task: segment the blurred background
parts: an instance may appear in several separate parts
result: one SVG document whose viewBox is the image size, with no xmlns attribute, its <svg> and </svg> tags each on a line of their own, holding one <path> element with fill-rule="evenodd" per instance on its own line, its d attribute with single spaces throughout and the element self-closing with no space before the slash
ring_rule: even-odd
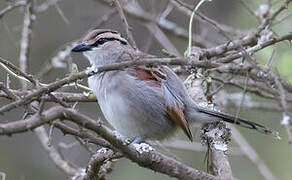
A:
<svg viewBox="0 0 292 180">
<path fill-rule="evenodd" d="M 58 2 L 58 7 L 53 6 L 35 16 L 35 21 L 33 25 L 32 42 L 30 53 L 30 73 L 36 75 L 44 71 L 46 76 L 42 76 L 41 82 L 52 82 L 67 75 L 71 69 L 66 66 L 66 61 L 72 61 L 77 64 L 80 70 L 85 69 L 89 64 L 82 55 L 76 54 L 66 57 L 65 68 L 55 68 L 45 71 L 45 67 L 60 50 L 66 48 L 67 44 L 78 39 L 91 28 L 95 27 L 100 24 L 102 17 L 112 11 L 115 7 L 98 0 L 66 0 Z M 43 149 L 34 133 L 28 132 L 7 137 L 0 136 L 0 171 L 7 174 L 6 180 L 39 180 L 66 179 L 65 175 L 57 168 Z M 257 109 L 241 108 L 240 116 L 250 120 L 255 120 L 260 123 L 279 131 L 282 139 L 278 140 L 251 130 L 239 128 L 240 131 L 266 164 L 277 179 L 282 180 L 292 180 L 292 145 L 288 145 L 285 130 L 280 126 L 281 112 Z M 247 31 L 258 25 L 256 18 L 251 15 L 238 0 L 214 0 L 210 3 L 204 4 L 199 11 L 220 23 Z M 23 21 L 23 8 L 12 11 L 0 19 L 0 56 L 11 61 L 14 65 L 18 65 L 19 51 L 19 46 Z M 65 136 L 55 128 L 52 139 L 52 144 L 60 150 L 64 157 L 78 167 L 85 167 L 90 157 L 88 152 L 84 148 L 77 144 L 73 136 Z M 113 171 L 107 178 L 111 180 L 134 179 L 144 180 L 148 179 L 167 180 L 172 178 L 140 167 L 126 159 L 121 159 L 116 164 Z M 255 54 L 261 63 L 267 62 L 273 51 L 276 51 L 275 57 L 279 71 L 288 79 L 292 80 L 292 53 L 288 43 L 282 43 L 265 49 Z M 139 49 L 163 57 L 162 51 L 163 47 L 144 26 L 139 19 L 127 15 L 135 39 Z M 229 157 L 234 176 L 240 179 L 255 179 L 260 180 L 264 179 L 253 163 L 240 153 L 234 153 L 230 150 Z M 168 148 L 160 151 L 179 160 L 192 167 L 206 171 L 204 160 L 205 151 L 201 152 Z M 194 31 L 207 42 L 205 47 L 210 47 L 222 43 L 222 36 L 208 24 L 195 22 Z M 137 0 L 140 6 L 155 17 L 167 7 L 167 0 Z M 166 18 L 184 29 L 188 27 L 189 17 L 174 9 Z M 114 13 L 99 27 L 119 30 L 124 35 L 124 29 L 118 14 Z M 180 54 L 185 52 L 188 39 L 176 36 L 166 30 L 165 33 Z M 79 103 L 77 106 L 79 110 L 93 118 L 97 118 L 99 113 L 96 103 Z M 24 112 L 19 108 L 0 117 L 0 122 L 8 122 L 21 119 Z M 280 23 L 273 29 L 280 34 L 291 32 L 292 22 L 288 17 L 284 23 Z M 249 0 L 244 2 L 253 10 L 257 10 L 262 3 L 266 3 L 269 1 L 255 1 Z M 249 95 L 249 97 L 260 102 L 277 105 L 277 103 Z M 230 87 L 223 90 L 228 93 L 241 95 L 241 91 Z M 17 79 L 11 78 L 11 88 L 17 89 L 21 86 Z M 225 111 L 235 114 L 237 110 L 236 106 L 231 105 L 226 107 Z M 1 68 L 0 73 L 0 81 L 6 82 L 6 72 Z M 0 10 L 6 7 L 8 0 L 0 0 Z M 187 139 L 179 131 L 173 139 Z M 199 142 L 198 128 L 194 127 L 193 133 L 197 135 L 195 141 Z M 0 106 L 4 105 L 10 101 L 0 98 Z M 184 2 L 194 5 L 199 1 L 184 0 Z M 40 5 L 46 1 L 37 0 L 34 5 Z M 236 143 L 232 142 L 231 147 L 237 147 Z M 287 12 L 292 13 L 291 7 Z M 148 39 L 153 39 L 148 44 Z M 84 79 L 83 84 L 88 84 Z"/>
</svg>

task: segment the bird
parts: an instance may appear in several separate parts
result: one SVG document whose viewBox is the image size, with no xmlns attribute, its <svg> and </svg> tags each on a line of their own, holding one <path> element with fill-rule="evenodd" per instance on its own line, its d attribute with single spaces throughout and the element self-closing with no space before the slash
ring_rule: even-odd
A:
<svg viewBox="0 0 292 180">
<path fill-rule="evenodd" d="M 199 106 L 189 95 L 180 77 L 169 67 L 162 65 L 139 65 L 117 70 L 107 71 L 100 72 L 88 78 L 88 85 L 97 99 L 102 112 L 105 118 L 114 129 L 120 134 L 130 139 L 155 140 L 162 140 L 172 135 L 177 129 L 181 128 L 191 142 L 194 139 L 189 125 L 194 122 L 200 122 L 205 123 L 209 122 L 224 121 L 266 133 L 271 133 L 271 130 L 260 124 L 250 121 L 208 108 Z M 124 37 L 117 31 L 109 29 L 91 29 L 70 51 L 82 53 L 89 61 L 92 68 L 97 68 L 100 66 L 127 61 L 141 61 L 146 58 L 155 56 L 134 49 Z"/>
</svg>

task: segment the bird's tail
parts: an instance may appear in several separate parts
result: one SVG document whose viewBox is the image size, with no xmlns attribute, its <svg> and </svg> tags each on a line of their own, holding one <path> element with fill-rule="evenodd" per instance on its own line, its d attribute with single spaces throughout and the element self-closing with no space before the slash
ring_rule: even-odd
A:
<svg viewBox="0 0 292 180">
<path fill-rule="evenodd" d="M 260 124 L 250 121 L 240 118 L 224 113 L 212 110 L 206 109 L 208 108 L 198 107 L 197 105 L 197 111 L 208 115 L 212 117 L 216 117 L 226 122 L 236 124 L 243 127 L 256 130 L 262 133 L 267 134 L 273 135 L 274 137 L 279 138 L 278 132 L 264 126 Z"/>
</svg>

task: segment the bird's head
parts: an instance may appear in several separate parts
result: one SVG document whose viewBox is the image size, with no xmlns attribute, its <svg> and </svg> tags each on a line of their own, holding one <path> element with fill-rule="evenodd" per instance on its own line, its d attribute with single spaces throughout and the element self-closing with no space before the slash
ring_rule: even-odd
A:
<svg viewBox="0 0 292 180">
<path fill-rule="evenodd" d="M 83 52 L 83 54 L 87 57 L 91 64 L 98 65 L 107 64 L 112 63 L 117 61 L 118 56 L 119 56 L 124 52 L 126 52 L 133 49 L 129 44 L 125 38 L 124 38 L 116 31 L 108 29 L 95 29 L 90 31 L 84 36 L 84 37 L 72 50 L 72 52 Z"/>
</svg>

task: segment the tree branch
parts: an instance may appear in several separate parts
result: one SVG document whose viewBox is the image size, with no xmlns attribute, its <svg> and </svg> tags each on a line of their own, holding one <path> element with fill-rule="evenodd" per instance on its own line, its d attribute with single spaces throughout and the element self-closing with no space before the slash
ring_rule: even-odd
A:
<svg viewBox="0 0 292 180">
<path fill-rule="evenodd" d="M 191 168 L 173 159 L 154 151 L 143 152 L 143 153 L 137 151 L 135 147 L 131 144 L 129 144 L 122 138 L 113 133 L 110 129 L 105 126 L 99 121 L 94 120 L 72 109 L 69 109 L 57 106 L 46 111 L 40 116 L 36 114 L 24 120 L 14 121 L 16 122 L 2 123 L 0 125 L 0 135 L 9 135 L 28 131 L 55 120 L 64 118 L 73 122 L 87 129 L 95 132 L 111 143 L 114 147 L 118 149 L 128 158 L 139 165 L 170 176 L 175 177 L 179 179 L 190 180 L 214 180 L 219 179 L 204 172 Z"/>
</svg>

